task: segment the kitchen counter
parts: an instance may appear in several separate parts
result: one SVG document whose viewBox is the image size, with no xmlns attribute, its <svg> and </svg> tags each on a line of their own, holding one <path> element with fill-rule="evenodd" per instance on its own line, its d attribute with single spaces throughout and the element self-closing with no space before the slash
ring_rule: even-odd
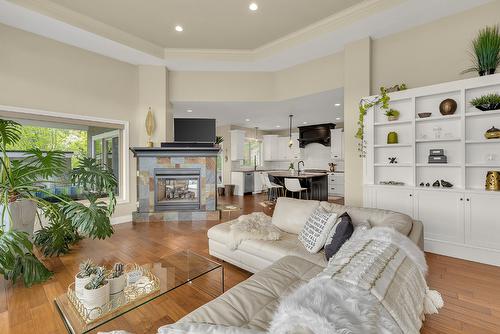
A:
<svg viewBox="0 0 500 334">
<path fill-rule="evenodd" d="M 284 180 L 287 178 L 294 178 L 298 179 L 302 187 L 307 188 L 310 197 L 309 199 L 324 201 L 328 201 L 328 174 L 325 172 L 312 172 L 296 173 L 296 172 L 292 174 L 288 171 L 269 171 L 269 176 L 274 180 L 272 181 L 276 183 L 284 186 Z M 291 192 L 287 192 L 287 197 L 292 197 L 295 195 Z M 297 197 L 297 194 L 294 196 Z"/>
<path fill-rule="evenodd" d="M 318 177 L 326 176 L 328 174 L 326 173 L 311 173 L 305 172 L 298 174 L 300 173 L 294 172 L 293 174 L 287 171 L 270 171 L 268 174 L 275 177 L 288 178 L 295 178 L 304 179 Z"/>
</svg>

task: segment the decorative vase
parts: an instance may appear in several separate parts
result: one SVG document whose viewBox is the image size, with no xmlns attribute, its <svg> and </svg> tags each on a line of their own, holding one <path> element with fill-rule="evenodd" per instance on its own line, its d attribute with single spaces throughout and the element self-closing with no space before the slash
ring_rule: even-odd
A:
<svg viewBox="0 0 500 334">
<path fill-rule="evenodd" d="M 440 103 L 439 108 L 441 114 L 446 116 L 447 115 L 451 115 L 455 113 L 457 108 L 457 103 L 455 100 L 451 99 L 445 99 Z"/>
<path fill-rule="evenodd" d="M 500 129 L 497 128 L 493 126 L 492 128 L 486 131 L 484 135 L 486 139 L 496 139 L 500 138 Z"/>
<path fill-rule="evenodd" d="M 97 289 L 88 289 L 84 286 L 83 295 L 83 299 L 82 301 L 84 306 L 89 310 L 100 308 L 110 301 L 110 285 L 107 281 L 105 284 Z M 100 316 L 102 312 L 90 312 L 90 319 L 94 319 Z"/>
<path fill-rule="evenodd" d="M 500 191 L 500 172 L 498 171 L 488 171 L 486 177 L 485 190 L 490 191 Z"/>
<path fill-rule="evenodd" d="M 8 204 L 10 215 L 6 213 L 3 220 L 4 226 L 6 231 L 10 229 L 16 229 L 14 230 L 25 232 L 29 234 L 30 238 L 33 236 L 34 230 L 34 225 L 36 220 L 37 208 L 36 203 L 30 200 L 26 199 L 18 199 Z M 0 205 L 0 212 L 4 211 L 3 210 L 3 205 Z"/>
<path fill-rule="evenodd" d="M 389 132 L 387 138 L 387 144 L 397 144 L 398 142 L 398 134 L 395 132 Z"/>
<path fill-rule="evenodd" d="M 92 277 L 92 275 L 87 277 L 81 278 L 79 278 L 76 274 L 75 277 L 75 293 L 78 299 L 83 300 L 84 296 L 84 287 L 91 281 Z"/>
<path fill-rule="evenodd" d="M 110 286 L 109 288 L 110 292 L 110 295 L 113 295 L 119 293 L 123 291 L 126 285 L 126 277 L 124 273 L 120 276 L 115 278 L 108 278 L 107 280 Z"/>
</svg>

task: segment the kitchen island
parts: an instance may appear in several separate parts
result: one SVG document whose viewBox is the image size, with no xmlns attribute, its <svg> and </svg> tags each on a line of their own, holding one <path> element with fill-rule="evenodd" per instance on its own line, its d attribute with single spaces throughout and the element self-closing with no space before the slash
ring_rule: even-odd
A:
<svg viewBox="0 0 500 334">
<path fill-rule="evenodd" d="M 299 179 L 301 186 L 308 189 L 309 199 L 324 201 L 328 201 L 328 174 L 325 172 L 303 172 L 299 173 L 295 172 L 293 174 L 288 171 L 271 171 L 267 173 L 273 180 L 273 182 L 284 186 L 285 182 L 284 183 L 285 178 L 294 178 Z M 299 195 L 296 193 L 287 192 L 287 197 L 296 197 Z M 301 198 L 305 199 L 305 193 L 303 193 Z"/>
</svg>

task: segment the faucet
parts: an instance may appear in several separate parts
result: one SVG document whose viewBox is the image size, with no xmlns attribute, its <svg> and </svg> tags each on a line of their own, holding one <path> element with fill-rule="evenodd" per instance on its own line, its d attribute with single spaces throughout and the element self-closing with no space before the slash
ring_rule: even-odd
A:
<svg viewBox="0 0 500 334">
<path fill-rule="evenodd" d="M 303 162 L 302 160 L 298 162 L 297 165 L 297 169 L 299 174 L 302 172 L 300 166 L 301 162 L 302 163 L 302 167 L 305 168 L 305 165 L 304 160 Z"/>
</svg>

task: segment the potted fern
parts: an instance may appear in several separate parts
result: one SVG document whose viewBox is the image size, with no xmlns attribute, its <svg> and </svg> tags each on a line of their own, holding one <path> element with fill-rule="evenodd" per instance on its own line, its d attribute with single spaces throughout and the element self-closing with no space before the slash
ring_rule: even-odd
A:
<svg viewBox="0 0 500 334">
<path fill-rule="evenodd" d="M 461 73 L 476 72 L 481 76 L 490 74 L 494 74 L 500 63 L 500 30 L 498 25 L 494 26 L 490 26 L 480 30 L 478 35 L 472 42 L 472 47 L 471 54 L 473 63 L 473 67 L 465 70 Z"/>
<path fill-rule="evenodd" d="M 106 278 L 106 271 L 104 267 L 97 267 L 93 276 L 89 283 L 84 286 L 83 297 L 82 301 L 84 306 L 89 310 L 103 307 L 110 299 L 110 285 Z M 90 312 L 90 318 L 97 318 L 100 314 L 100 312 Z"/>
<path fill-rule="evenodd" d="M 388 121 L 397 121 L 399 119 L 400 113 L 398 110 L 394 109 L 390 109 L 386 111 L 385 114 L 388 117 Z"/>
<path fill-rule="evenodd" d="M 67 253 L 72 245 L 84 237 L 103 239 L 112 235 L 113 229 L 109 219 L 114 210 L 116 203 L 114 192 L 117 182 L 112 172 L 99 165 L 95 159 L 85 157 L 80 159 L 78 169 L 68 170 L 63 152 L 54 151 L 43 152 L 36 148 L 26 151 L 23 158 L 11 161 L 8 155 L 8 147 L 20 141 L 21 125 L 13 121 L 0 119 L 0 210 L 2 217 L 0 221 L 0 273 L 8 280 L 16 281 L 21 278 L 27 286 L 47 280 L 52 274 L 35 255 L 32 238 L 33 227 L 37 214 L 46 217 L 49 223 L 34 234 L 34 242 L 45 256 L 59 255 Z M 71 185 L 81 190 L 84 201 L 76 201 L 68 197 L 55 194 L 46 187 L 47 183 L 64 187 Z M 58 181 L 56 177 L 67 173 L 67 178 Z"/>
<path fill-rule="evenodd" d="M 500 95 L 496 93 L 491 93 L 486 95 L 485 95 L 472 99 L 470 103 L 473 106 L 482 111 L 486 111 L 499 110 L 500 108 Z"/>
<path fill-rule="evenodd" d="M 83 299 L 84 295 L 84 288 L 91 280 L 96 271 L 96 265 L 89 259 L 79 264 L 79 272 L 75 276 L 75 294 L 79 299 Z"/>
<path fill-rule="evenodd" d="M 123 291 L 126 285 L 126 277 L 124 273 L 124 265 L 121 263 L 115 263 L 113 267 L 113 268 L 109 274 L 107 279 L 110 285 L 110 292 L 111 296 L 112 296 L 119 293 Z"/>
</svg>

